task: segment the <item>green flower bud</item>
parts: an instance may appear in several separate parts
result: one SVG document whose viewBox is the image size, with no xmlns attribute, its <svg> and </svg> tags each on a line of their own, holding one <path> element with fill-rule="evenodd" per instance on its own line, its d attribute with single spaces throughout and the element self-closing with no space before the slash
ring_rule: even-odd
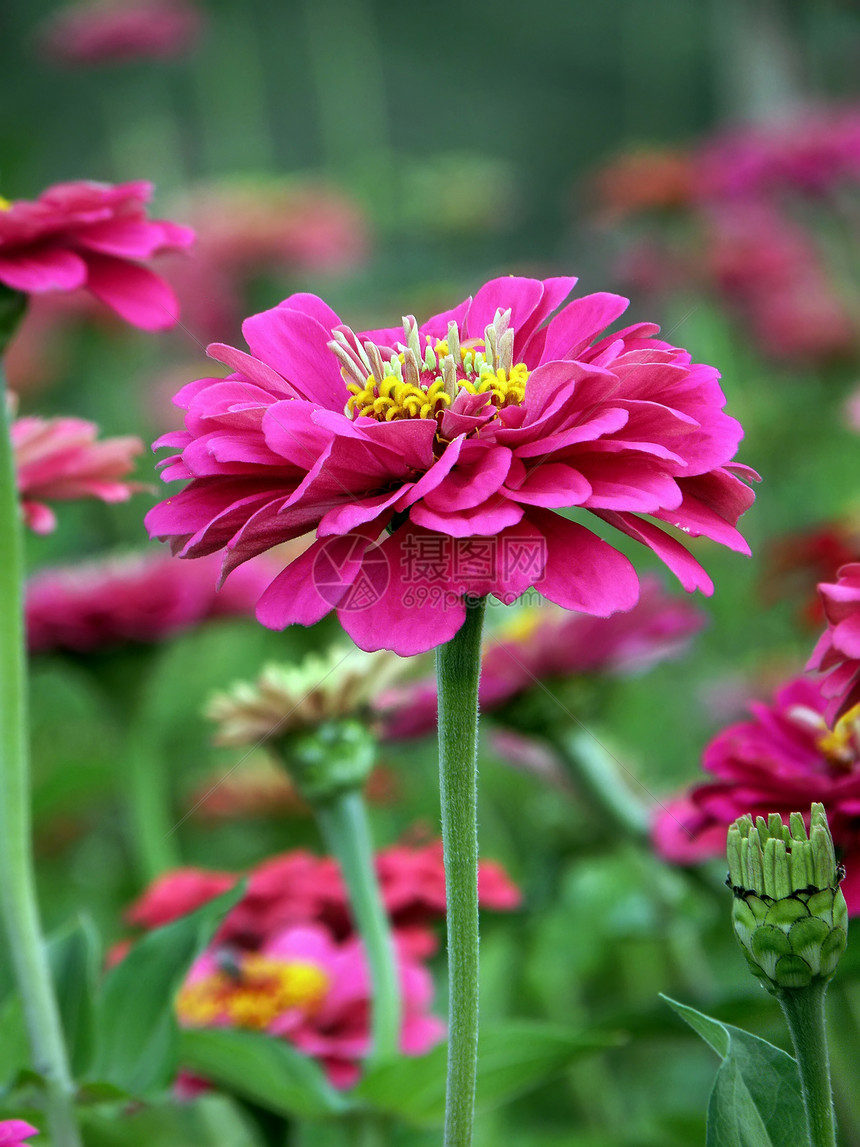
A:
<svg viewBox="0 0 860 1147">
<path fill-rule="evenodd" d="M 801 813 L 792 813 L 787 827 L 777 813 L 765 818 L 740 817 L 729 829 L 727 843 L 729 871 L 727 882 L 734 892 L 733 923 L 735 933 L 753 973 L 763 980 L 769 991 L 806 987 L 815 980 L 826 981 L 832 977 L 847 942 L 847 907 L 839 885 L 845 872 L 836 860 L 824 807 L 813 803 L 808 834 Z"/>
</svg>

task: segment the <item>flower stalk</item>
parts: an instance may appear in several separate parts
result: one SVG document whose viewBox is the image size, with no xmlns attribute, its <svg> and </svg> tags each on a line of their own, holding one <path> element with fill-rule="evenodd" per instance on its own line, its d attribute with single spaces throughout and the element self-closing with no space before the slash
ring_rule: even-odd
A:
<svg viewBox="0 0 860 1147">
<path fill-rule="evenodd" d="M 372 843 L 364 799 L 360 791 L 354 790 L 341 793 L 332 800 L 315 808 L 316 818 L 328 850 L 337 858 L 347 886 L 351 908 L 364 943 L 370 972 L 373 995 L 371 1022 L 372 1047 L 370 1061 L 374 1064 L 393 1059 L 398 1055 L 402 1010 L 399 981 L 391 932 L 374 867 Z"/>
<path fill-rule="evenodd" d="M 370 973 L 373 996 L 370 1063 L 374 1064 L 394 1059 L 399 1051 L 402 1007 L 399 978 L 390 926 L 375 870 L 372 840 L 362 789 L 376 759 L 376 739 L 358 720 L 330 720 L 309 734 L 283 738 L 280 749 L 289 772 L 303 797 L 310 803 L 328 851 L 337 859 L 347 886 L 350 906 L 365 948 Z"/>
<path fill-rule="evenodd" d="M 817 980 L 805 988 L 781 990 L 777 995 L 790 1032 L 798 1067 L 811 1147 L 836 1147 L 836 1136 L 824 1002 L 828 981 Z"/>
<path fill-rule="evenodd" d="M 23 617 L 23 535 L 12 446 L 5 382 L 0 370 L 0 530 L 6 542 L 0 568 L 0 899 L 8 944 L 23 1005 L 35 1071 L 44 1077 L 48 1122 L 54 1147 L 80 1147 L 73 1106 L 74 1091 L 37 908 L 31 839 L 26 650 Z"/>
<path fill-rule="evenodd" d="M 467 602 L 465 622 L 453 639 L 437 649 L 437 669 L 441 805 L 446 885 L 449 976 L 449 1040 L 444 1147 L 467 1147 L 472 1141 L 477 1065 L 479 981 L 479 934 L 477 876 L 478 854 L 477 827 L 477 773 L 478 691 L 481 662 L 481 639 L 485 600 Z"/>
</svg>

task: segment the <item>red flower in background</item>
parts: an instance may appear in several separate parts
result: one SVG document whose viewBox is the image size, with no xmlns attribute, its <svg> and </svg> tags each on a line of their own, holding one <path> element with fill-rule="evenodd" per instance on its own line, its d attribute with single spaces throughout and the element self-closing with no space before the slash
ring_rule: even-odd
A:
<svg viewBox="0 0 860 1147">
<path fill-rule="evenodd" d="M 196 46 L 203 28 L 203 18 L 199 9 L 187 0 L 86 0 L 85 2 L 65 6 L 52 13 L 39 29 L 39 43 L 45 57 L 64 64 L 81 66 L 120 63 L 143 59 L 167 59 L 185 55 Z"/>
<path fill-rule="evenodd" d="M 851 914 L 860 914 L 860 710 L 850 710 L 831 730 L 824 715 L 828 704 L 821 683 L 801 677 L 781 688 L 772 704 L 751 703 L 752 719 L 728 727 L 706 747 L 702 766 L 714 779 L 695 785 L 681 797 L 666 802 L 656 817 L 653 834 L 656 849 L 668 860 L 688 865 L 709 857 L 725 856 L 727 826 L 744 814 L 767 816 L 772 811 L 786 816 L 819 801 L 825 805 L 838 855 L 845 863 L 847 875 L 843 887 Z"/>
<path fill-rule="evenodd" d="M 149 330 L 161 330 L 176 324 L 179 308 L 171 287 L 141 263 L 159 252 L 184 250 L 194 241 L 191 229 L 166 221 L 149 220 L 145 207 L 152 194 L 152 185 L 143 181 L 114 185 L 82 181 L 54 185 L 33 200 L 0 201 L 0 284 L 30 294 L 84 288 L 134 326 Z"/>
<path fill-rule="evenodd" d="M 335 860 L 297 849 L 268 859 L 250 871 L 245 896 L 226 916 L 217 936 L 219 943 L 256 951 L 280 930 L 313 921 L 325 925 L 337 939 L 344 939 L 353 933 L 346 889 Z M 418 957 L 434 952 L 437 941 L 430 924 L 445 915 L 445 888 L 441 841 L 435 841 L 423 846 L 398 845 L 377 853 L 376 864 L 384 904 L 404 950 Z M 239 880 L 238 875 L 194 869 L 179 869 L 159 877 L 127 911 L 127 921 L 146 929 L 162 926 L 216 897 Z M 479 867 L 479 895 L 482 908 L 508 912 L 518 906 L 521 899 L 519 891 L 498 863 L 482 861 Z"/>
<path fill-rule="evenodd" d="M 149 644 L 165 640 L 208 619 L 239 614 L 252 614 L 256 600 L 272 575 L 255 562 L 236 572 L 219 592 L 216 588 L 217 570 L 209 560 L 196 565 L 180 562 L 162 552 L 134 554 L 42 570 L 28 581 L 25 610 L 30 652 L 65 652 L 86 653 L 130 643 Z"/>
<path fill-rule="evenodd" d="M 138 486 L 123 479 L 134 467 L 133 458 L 144 450 L 140 440 L 135 435 L 97 440 L 98 428 L 94 423 L 71 417 L 44 418 L 28 416 L 15 419 L 11 425 L 11 440 L 23 515 L 27 525 L 38 533 L 50 533 L 55 527 L 57 518 L 45 502 L 93 497 L 106 502 L 126 501 Z"/>
<path fill-rule="evenodd" d="M 829 699 L 827 717 L 830 722 L 835 721 L 860 702 L 860 563 L 851 563 L 839 569 L 837 583 L 823 583 L 818 586 L 827 626 L 816 646 L 807 668 L 820 671 L 826 674 L 821 686 L 823 695 Z"/>
<path fill-rule="evenodd" d="M 773 540 L 768 544 L 761 584 L 766 601 L 771 602 L 787 596 L 797 600 L 799 613 L 802 621 L 818 630 L 824 625 L 825 618 L 821 595 L 817 591 L 818 583 L 833 581 L 841 567 L 860 558 L 860 522 L 848 520 L 836 521 L 784 535 Z"/>
</svg>

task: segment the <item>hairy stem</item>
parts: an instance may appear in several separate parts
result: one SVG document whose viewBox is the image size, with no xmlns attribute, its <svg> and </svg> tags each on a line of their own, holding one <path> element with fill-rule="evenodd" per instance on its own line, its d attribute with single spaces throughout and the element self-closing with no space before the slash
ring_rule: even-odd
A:
<svg viewBox="0 0 860 1147">
<path fill-rule="evenodd" d="M 25 1015 L 34 1068 L 45 1080 L 48 1120 L 53 1147 L 80 1147 L 73 1106 L 74 1091 L 37 908 L 32 852 L 29 777 L 29 740 L 27 714 L 27 672 L 23 612 L 24 563 L 23 558 L 23 537 L 4 381 L 0 372 L 0 533 L 4 540 L 3 559 L 0 563 L 0 897 L 7 939 Z"/>
<path fill-rule="evenodd" d="M 437 668 L 441 807 L 446 880 L 449 980 L 449 1033 L 445 1133 L 445 1147 L 467 1147 L 472 1141 L 477 1063 L 479 958 L 477 870 L 478 860 L 477 823 L 477 773 L 478 689 L 481 661 L 481 638 L 485 602 L 467 603 L 465 623 L 452 640 L 437 650 Z"/>
<path fill-rule="evenodd" d="M 803 1100 L 806 1113 L 811 1147 L 837 1147 L 824 1004 L 827 983 L 817 979 L 806 988 L 786 989 L 777 994 L 788 1025 L 800 1074 Z"/>
</svg>

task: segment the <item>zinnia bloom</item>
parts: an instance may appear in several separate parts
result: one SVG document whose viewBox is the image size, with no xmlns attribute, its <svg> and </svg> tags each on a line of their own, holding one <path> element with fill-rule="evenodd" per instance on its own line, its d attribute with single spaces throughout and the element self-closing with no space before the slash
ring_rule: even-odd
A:
<svg viewBox="0 0 860 1147">
<path fill-rule="evenodd" d="M 25 610 L 29 651 L 87 653 L 133 643 L 148 644 L 160 642 L 212 618 L 252 613 L 255 601 L 271 576 L 255 562 L 243 568 L 219 593 L 215 588 L 216 572 L 211 559 L 194 566 L 158 552 L 105 559 L 39 571 L 28 583 Z"/>
<path fill-rule="evenodd" d="M 282 929 L 304 923 L 322 923 L 338 940 L 351 936 L 353 927 L 346 888 L 335 860 L 297 849 L 263 861 L 249 873 L 246 894 L 227 915 L 218 933 L 219 942 L 257 951 Z M 404 948 L 414 955 L 427 955 L 436 949 L 436 938 L 429 925 L 445 915 L 445 883 L 441 840 L 422 846 L 396 845 L 377 854 L 376 865 L 383 901 Z M 125 917 L 130 923 L 148 929 L 162 926 L 184 915 L 226 891 L 239 880 L 239 875 L 190 868 L 174 870 L 158 878 L 129 909 Z M 519 891 L 498 863 L 482 861 L 479 868 L 479 897 L 482 908 L 505 912 L 516 908 L 522 900 Z"/>
<path fill-rule="evenodd" d="M 82 181 L 53 185 L 34 200 L 0 201 L 0 284 L 28 294 L 84 288 L 134 326 L 149 330 L 160 330 L 174 325 L 178 318 L 178 305 L 171 287 L 141 263 L 160 252 L 186 249 L 195 237 L 190 229 L 171 222 L 147 219 L 146 204 L 152 195 L 152 185 L 143 181 L 117 185 Z"/>
<path fill-rule="evenodd" d="M 270 628 L 316 623 L 333 609 L 359 648 L 413 655 L 449 641 L 464 622 L 466 596 L 493 595 L 510 602 L 532 586 L 562 607 L 601 616 L 632 608 L 638 597 L 638 576 L 627 558 L 558 508 L 577 507 L 651 548 L 677 575 L 685 589 L 712 593 L 712 581 L 679 540 L 642 515 L 748 554 L 735 522 L 754 497 L 738 476 L 752 473 L 731 463 L 743 431 L 726 413 L 716 371 L 655 337 L 657 327 L 646 323 L 598 337 L 628 306 L 627 300 L 604 292 L 576 299 L 556 313 L 576 282 L 569 278 L 539 280 L 511 277 L 488 282 L 474 298 L 420 326 L 410 317 L 398 328 L 354 334 L 320 298 L 302 293 L 244 323 L 250 354 L 216 344 L 208 352 L 234 369 L 228 379 L 200 379 L 182 390 L 175 401 L 187 409 L 186 431 L 167 434 L 157 443 L 180 451 L 166 462 L 166 480 L 191 479 L 187 487 L 148 513 L 148 529 L 185 558 L 225 550 L 224 574 L 279 542 L 316 530 L 316 540 L 273 581 L 258 603 L 257 619 Z"/>
<path fill-rule="evenodd" d="M 338 942 L 324 926 L 307 924 L 279 931 L 258 951 L 242 951 L 216 945 L 197 960 L 177 998 L 176 1010 L 180 1023 L 189 1027 L 221 1026 L 266 1031 L 287 1041 L 304 1053 L 322 1062 L 333 1085 L 344 1088 L 354 1085 L 360 1076 L 360 1062 L 370 1051 L 370 1022 L 371 989 L 362 943 L 355 937 Z M 444 1036 L 444 1022 L 428 1012 L 434 989 L 428 969 L 398 950 L 398 962 L 403 1004 L 400 1050 L 407 1055 L 423 1055 Z"/>
<path fill-rule="evenodd" d="M 28 416 L 16 419 L 11 426 L 11 439 L 23 514 L 26 523 L 37 533 L 50 533 L 56 526 L 56 516 L 44 502 L 93 497 L 109 503 L 126 501 L 137 486 L 122 479 L 134 468 L 133 458 L 142 452 L 143 445 L 135 435 L 97 440 L 98 428 L 94 423 L 71 417 L 44 418 Z"/>
<path fill-rule="evenodd" d="M 0 1120 L 0 1147 L 27 1147 L 25 1140 L 39 1133 L 37 1128 L 22 1120 Z"/>
<path fill-rule="evenodd" d="M 506 703 L 547 678 L 563 678 L 579 675 L 623 676 L 641 671 L 664 659 L 680 655 L 693 637 L 706 623 L 706 616 L 692 604 L 666 594 L 657 578 L 643 577 L 639 602 L 629 612 L 604 619 L 569 613 L 552 606 L 534 606 L 520 610 L 508 625 L 488 634 L 483 654 L 479 693 L 480 710 L 484 713 L 500 710 Z M 385 735 L 391 739 L 405 739 L 434 732 L 437 721 L 436 682 L 430 677 L 386 690 L 378 698 L 377 707 L 383 715 Z"/>
<path fill-rule="evenodd" d="M 806 669 L 827 673 L 822 683 L 822 694 L 830 700 L 827 710 L 827 718 L 832 723 L 860 702 L 860 563 L 850 563 L 840 568 L 837 583 L 822 583 L 818 586 L 827 626 L 816 646 Z"/>
<path fill-rule="evenodd" d="M 348 646 L 338 646 L 321 655 L 309 654 L 300 665 L 268 664 L 254 682 L 236 682 L 226 691 L 217 693 L 209 699 L 205 715 L 216 724 L 215 744 L 231 746 L 254 745 L 271 737 L 314 728 L 326 721 L 344 719 L 367 713 L 375 696 L 404 671 L 405 662 L 391 653 L 367 653 Z"/>
<path fill-rule="evenodd" d="M 51 14 L 40 30 L 40 42 L 46 56 L 64 64 L 83 65 L 122 63 L 142 59 L 168 59 L 184 55 L 196 45 L 202 30 L 201 12 L 187 0 L 86 0 L 82 3 L 68 5 Z"/>
<path fill-rule="evenodd" d="M 853 708 L 830 729 L 825 718 L 827 701 L 820 684 L 801 677 L 782 687 L 771 704 L 752 703 L 752 719 L 733 725 L 718 735 L 705 750 L 702 767 L 715 778 L 695 786 L 679 798 L 666 803 L 655 821 L 654 842 L 661 855 L 676 863 L 693 863 L 710 856 L 724 856 L 728 825 L 744 814 L 767 817 L 773 811 L 785 816 L 798 809 L 809 808 L 812 802 L 824 803 L 839 857 L 845 863 L 847 874 L 843 887 L 851 913 L 860 913 L 860 834 L 857 827 L 860 810 L 860 708 Z"/>
</svg>

